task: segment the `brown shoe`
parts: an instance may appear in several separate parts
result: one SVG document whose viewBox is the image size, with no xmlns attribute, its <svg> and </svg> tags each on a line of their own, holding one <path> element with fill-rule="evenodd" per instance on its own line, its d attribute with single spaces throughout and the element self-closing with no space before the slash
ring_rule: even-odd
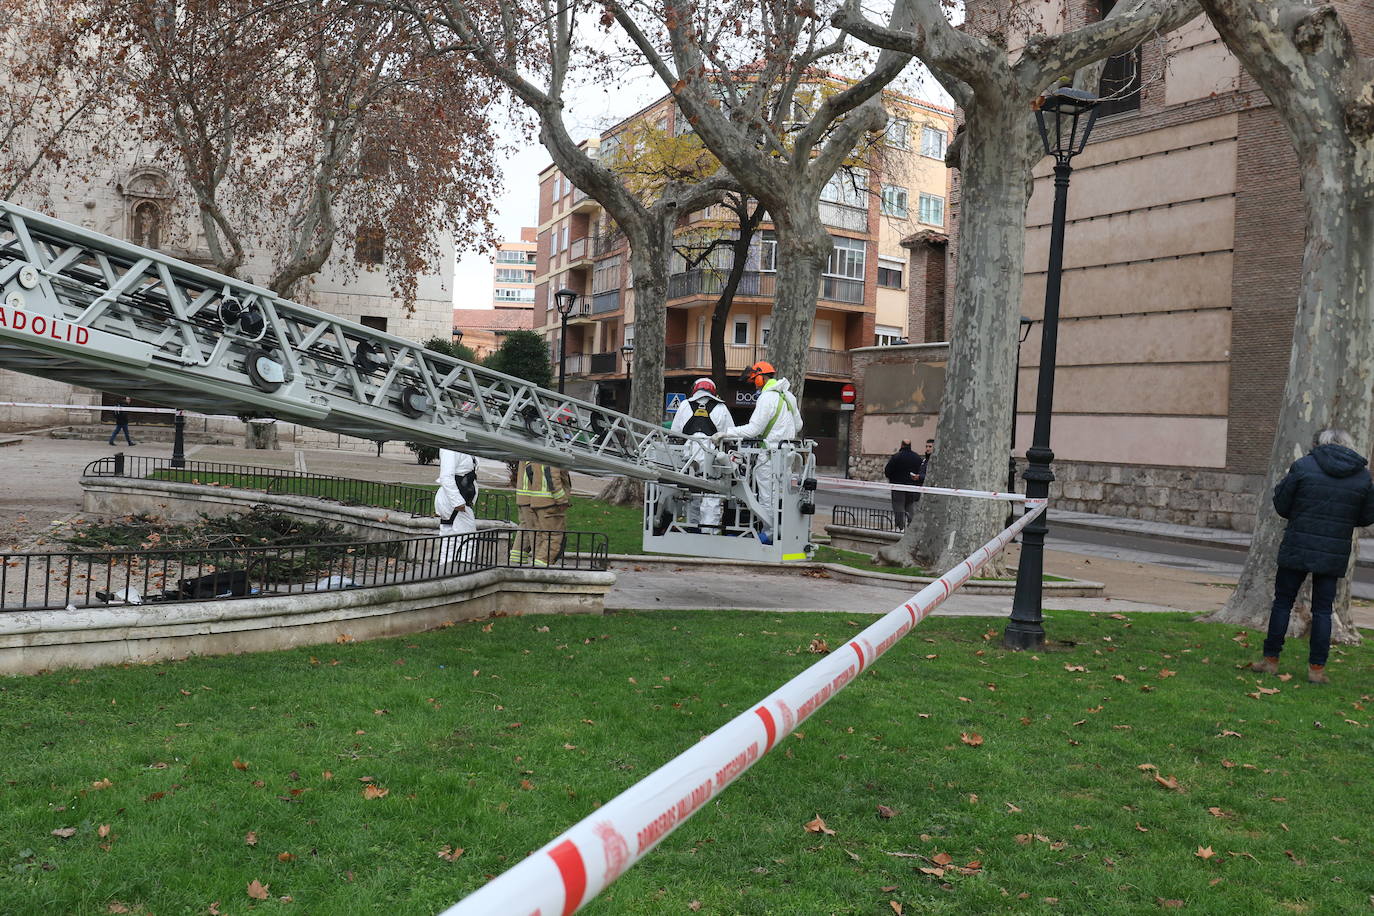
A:
<svg viewBox="0 0 1374 916">
<path fill-rule="evenodd" d="M 1308 681 L 1314 684 L 1329 684 L 1329 678 L 1325 671 L 1325 666 L 1319 666 L 1314 665 L 1309 666 Z"/>
<path fill-rule="evenodd" d="M 1277 674 L 1279 661 L 1278 657 L 1264 657 L 1260 661 L 1252 662 L 1251 667 L 1254 672 L 1264 674 Z"/>
</svg>

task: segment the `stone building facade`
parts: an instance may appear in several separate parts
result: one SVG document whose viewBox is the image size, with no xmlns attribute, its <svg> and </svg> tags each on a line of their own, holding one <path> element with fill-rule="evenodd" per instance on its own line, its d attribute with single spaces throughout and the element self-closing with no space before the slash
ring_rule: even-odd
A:
<svg viewBox="0 0 1374 916">
<path fill-rule="evenodd" d="M 1249 531 L 1270 455 L 1287 368 L 1304 241 L 1304 208 L 1292 145 L 1275 112 L 1203 16 L 1173 33 L 1155 38 L 1117 62 L 1119 74 L 1139 73 L 1138 84 L 1099 117 L 1086 150 L 1075 159 L 1068 209 L 1053 428 L 1057 504 L 1063 508 Z M 1028 209 L 1022 311 L 1035 324 L 1021 352 L 1015 453 L 1023 455 L 1031 440 L 1052 199 L 1052 171 L 1046 159 L 1034 169 L 1034 192 Z M 954 305 L 952 268 L 943 301 L 912 284 L 912 342 L 939 343 Z M 854 422 L 852 471 L 859 477 L 896 444 L 877 432 L 893 425 L 890 416 Z M 949 242 L 911 240 L 913 266 L 938 260 L 936 247 L 945 247 L 951 269 L 958 243 L 958 191 L 955 176 Z M 1374 14 L 1366 4 L 1336 2 L 1365 53 L 1374 45 Z M 1059 28 L 1098 15 L 1098 2 L 1054 1 L 1046 27 Z M 929 418 L 918 411 L 906 425 L 922 429 Z"/>
</svg>

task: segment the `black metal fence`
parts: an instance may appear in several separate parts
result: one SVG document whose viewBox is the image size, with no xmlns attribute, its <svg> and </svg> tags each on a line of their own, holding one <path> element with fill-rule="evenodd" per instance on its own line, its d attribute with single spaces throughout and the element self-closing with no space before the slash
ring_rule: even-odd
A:
<svg viewBox="0 0 1374 916">
<path fill-rule="evenodd" d="M 835 505 L 832 512 L 832 525 L 880 531 L 898 531 L 892 510 L 854 506 Z"/>
<path fill-rule="evenodd" d="M 301 495 L 354 506 L 365 506 L 404 511 L 416 516 L 433 516 L 434 488 L 416 485 L 380 482 L 299 472 L 294 470 L 228 463 L 187 461 L 180 467 L 173 467 L 170 459 L 119 454 L 90 462 L 83 471 L 87 476 L 126 477 L 258 490 L 271 494 Z M 516 522 L 518 513 L 510 493 L 481 491 L 476 507 L 476 518 Z"/>
<path fill-rule="evenodd" d="M 444 538 L 438 536 L 377 541 L 340 542 L 287 547 L 211 548 L 0 554 L 0 612 L 214 600 L 313 593 L 426 581 L 495 568 L 547 568 L 567 570 L 606 570 L 608 563 L 608 539 L 604 533 L 500 529 Z"/>
</svg>

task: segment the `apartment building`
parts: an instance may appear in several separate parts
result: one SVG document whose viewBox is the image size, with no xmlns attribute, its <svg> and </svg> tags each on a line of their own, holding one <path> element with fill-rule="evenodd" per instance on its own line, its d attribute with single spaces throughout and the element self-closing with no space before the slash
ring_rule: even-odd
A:
<svg viewBox="0 0 1374 916">
<path fill-rule="evenodd" d="M 537 229 L 533 227 L 523 227 L 518 241 L 505 241 L 500 244 L 493 259 L 493 286 L 492 307 L 500 310 L 517 309 L 532 312 L 534 307 L 537 245 Z"/>
<path fill-rule="evenodd" d="M 943 231 L 949 182 L 943 154 L 952 132 L 952 112 L 936 105 L 891 93 L 885 98 L 892 117 L 883 142 L 865 164 L 839 172 L 822 193 L 821 214 L 835 243 L 821 283 L 803 403 L 807 436 L 818 441 L 818 462 L 825 467 L 842 467 L 848 444 L 847 415 L 840 410 L 840 389 L 851 377 L 850 349 L 899 343 L 908 335 L 909 296 L 908 255 L 901 242 L 919 231 Z M 569 393 L 610 405 L 628 405 L 629 370 L 622 347 L 635 345 L 633 294 L 627 243 L 603 209 L 551 165 L 540 174 L 538 250 L 534 325 L 547 336 L 556 357 L 560 321 L 552 293 L 566 287 L 580 294 L 569 321 L 566 359 Z M 693 379 L 710 373 L 709 320 L 732 262 L 728 250 L 718 249 L 697 265 L 681 252 L 672 255 L 665 348 L 666 391 L 669 397 L 688 391 Z M 733 379 L 766 353 L 776 288 L 776 243 L 771 224 L 765 220 L 751 245 L 744 276 L 730 305 L 725 338 L 728 368 Z M 586 144 L 602 157 L 618 146 L 621 134 L 648 123 L 668 133 L 687 129 L 667 95 Z M 714 206 L 685 216 L 678 238 L 728 237 L 739 223 L 726 207 Z M 741 422 L 752 408 L 753 388 L 733 383 L 722 395 Z"/>
</svg>

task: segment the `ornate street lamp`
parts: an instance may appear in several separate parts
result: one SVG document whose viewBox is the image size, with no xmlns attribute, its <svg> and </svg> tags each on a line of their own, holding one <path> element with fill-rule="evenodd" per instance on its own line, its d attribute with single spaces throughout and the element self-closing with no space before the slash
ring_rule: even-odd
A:
<svg viewBox="0 0 1374 916">
<path fill-rule="evenodd" d="M 1027 339 L 1033 325 L 1033 320 L 1023 315 L 1019 319 L 1019 333 L 1013 382 L 1013 392 L 1010 447 L 1007 492 L 1011 493 L 1016 491 L 1016 470 L 1015 443 L 1017 419 L 1019 404 L 1019 373 L 1021 362 L 1021 347 Z M 1008 527 L 1015 522 L 1016 503 L 1009 503 Z"/>
<path fill-rule="evenodd" d="M 619 348 L 625 365 L 626 379 L 626 390 L 627 394 L 626 401 L 626 412 L 630 412 L 630 401 L 632 393 L 632 367 L 631 360 L 634 350 L 634 346 L 632 342 L 627 342 Z"/>
<path fill-rule="evenodd" d="M 1036 101 L 1035 116 L 1045 152 L 1054 159 L 1054 197 L 1033 436 L 1032 443 L 1026 454 L 1028 466 L 1023 476 L 1028 499 L 1047 499 L 1053 477 L 1050 438 L 1067 200 L 1072 158 L 1083 151 L 1095 120 L 1098 98 L 1090 92 L 1066 87 L 1055 88 Z M 1046 513 L 1042 513 L 1023 529 L 1016 587 L 1010 619 L 1003 632 L 1003 647 L 1020 650 L 1035 648 L 1044 644 L 1042 593 L 1044 541 L 1048 529 Z"/>
<path fill-rule="evenodd" d="M 559 350 L 559 367 L 558 390 L 560 394 L 564 393 L 565 387 L 566 359 L 566 342 L 567 322 L 578 297 L 578 293 L 568 288 L 562 288 L 554 294 L 556 308 L 561 317 L 560 345 Z"/>
</svg>

